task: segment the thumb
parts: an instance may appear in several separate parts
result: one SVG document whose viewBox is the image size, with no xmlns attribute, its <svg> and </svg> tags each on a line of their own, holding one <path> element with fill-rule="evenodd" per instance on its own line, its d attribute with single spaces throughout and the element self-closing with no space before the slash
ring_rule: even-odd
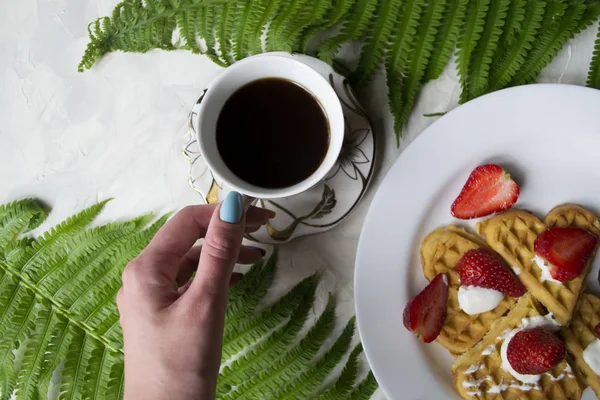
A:
<svg viewBox="0 0 600 400">
<path fill-rule="evenodd" d="M 222 204 L 215 209 L 208 227 L 203 244 L 196 275 L 188 291 L 188 296 L 196 298 L 200 295 L 204 298 L 210 297 L 214 300 L 226 299 L 228 291 L 231 274 L 241 248 L 245 223 L 243 205 L 243 197 L 237 192 L 233 191 L 228 194 Z"/>
</svg>

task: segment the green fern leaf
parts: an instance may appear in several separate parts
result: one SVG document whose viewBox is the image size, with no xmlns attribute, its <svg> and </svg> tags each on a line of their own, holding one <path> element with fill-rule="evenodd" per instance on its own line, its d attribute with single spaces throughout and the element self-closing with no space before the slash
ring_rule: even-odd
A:
<svg viewBox="0 0 600 400">
<path fill-rule="evenodd" d="M 204 39 L 206 46 L 206 50 L 204 54 L 217 64 L 223 67 L 227 67 L 227 64 L 220 60 L 218 56 L 215 35 L 214 17 L 215 7 L 213 6 L 203 6 L 199 8 L 200 12 L 196 16 L 201 19 L 197 23 L 199 34 Z"/>
<path fill-rule="evenodd" d="M 423 84 L 422 83 L 426 68 L 433 50 L 438 27 L 442 18 L 444 9 L 446 5 L 446 0 L 431 0 L 429 4 L 425 9 L 420 23 L 414 36 L 413 45 L 407 55 L 404 74 L 402 74 L 400 86 L 400 100 L 397 104 L 401 109 L 393 110 L 393 114 L 398 118 L 395 121 L 396 129 L 400 132 L 407 122 L 412 110 L 417 95 Z"/>
<path fill-rule="evenodd" d="M 8 273 L 6 274 L 0 287 L 2 287 L 2 297 L 0 297 L 0 337 L 2 337 L 0 344 L 0 391 L 7 396 L 10 396 L 16 383 L 16 375 L 13 350 L 26 340 L 34 324 L 39 309 L 35 307 L 36 301 L 34 293 L 23 286 L 20 286 L 17 278 Z"/>
<path fill-rule="evenodd" d="M 484 29 L 485 19 L 489 6 L 490 0 L 470 0 L 467 6 L 466 18 L 463 27 L 460 32 L 457 45 L 457 67 L 462 91 L 460 98 L 460 103 L 464 103 L 468 97 L 467 78 L 470 74 L 469 67 L 472 55 Z"/>
<path fill-rule="evenodd" d="M 31 334 L 23 345 L 25 349 L 18 375 L 15 388 L 15 394 L 17 399 L 31 399 L 38 396 L 37 389 L 37 384 L 40 377 L 43 366 L 42 360 L 46 351 L 48 351 L 48 344 L 52 339 L 52 334 L 59 325 L 64 325 L 64 318 L 53 312 L 50 308 L 49 304 L 43 304 L 38 311 Z"/>
<path fill-rule="evenodd" d="M 484 94 L 487 88 L 490 67 L 499 42 L 510 2 L 510 0 L 496 0 L 491 2 L 489 8 L 481 36 L 474 49 L 471 55 L 467 79 L 466 91 L 464 98 L 468 99 L 472 99 Z"/>
<path fill-rule="evenodd" d="M 307 43 L 317 32 L 327 30 L 340 22 L 345 15 L 349 12 L 350 8 L 354 5 L 356 0 L 333 0 L 331 5 L 319 22 L 310 26 L 305 29 L 300 38 L 300 43 L 297 50 L 307 53 Z"/>
<path fill-rule="evenodd" d="M 358 386 L 351 394 L 348 398 L 350 400 L 368 400 L 377 389 L 378 387 L 377 383 L 374 376 L 372 372 L 369 372 L 367 376 Z"/>
<path fill-rule="evenodd" d="M 535 40 L 536 44 L 529 53 L 525 63 L 509 84 L 511 86 L 526 84 L 533 82 L 539 73 L 551 60 L 563 46 L 569 38 L 571 38 L 577 33 L 580 28 L 579 24 L 586 8 L 582 0 L 568 0 L 568 2 L 555 0 L 550 2 L 546 10 L 540 31 Z"/>
<path fill-rule="evenodd" d="M 254 313 L 259 302 L 266 294 L 273 281 L 276 260 L 276 256 L 274 253 L 267 262 L 265 267 L 260 269 L 261 275 L 256 274 L 263 277 L 255 282 L 251 282 L 252 275 L 248 278 L 249 284 L 253 283 L 254 290 L 251 295 L 242 300 L 237 298 L 234 296 L 226 313 L 226 318 L 225 325 L 235 325 L 238 321 L 243 320 L 249 317 Z"/>
<path fill-rule="evenodd" d="M 223 364 L 246 348 L 250 347 L 283 326 L 286 322 L 290 320 L 291 315 L 296 307 L 308 291 L 314 292 L 316 290 L 317 282 L 313 277 L 308 277 L 295 286 L 294 288 L 265 311 L 256 316 L 250 317 L 243 320 L 234 325 L 232 324 L 226 325 L 224 331 L 222 360 Z"/>
<path fill-rule="evenodd" d="M 231 51 L 232 47 L 232 33 L 233 33 L 236 10 L 238 6 L 237 2 L 231 1 L 227 1 L 223 5 L 215 6 L 215 16 L 216 36 L 218 38 L 220 58 L 227 66 L 235 62 Z"/>
<path fill-rule="evenodd" d="M 86 372 L 88 368 L 94 367 L 93 361 L 98 351 L 103 347 L 102 343 L 98 341 L 86 333 L 82 333 L 78 332 L 78 334 L 74 334 L 69 344 L 69 348 L 67 352 L 64 367 L 61 378 L 61 395 L 58 399 L 77 398 L 81 398 L 84 391 Z"/>
<path fill-rule="evenodd" d="M 199 20 L 198 14 L 202 12 L 202 7 L 192 8 L 187 9 L 192 0 L 183 0 L 182 3 L 184 10 L 175 16 L 177 25 L 179 29 L 181 37 L 185 40 L 186 48 L 196 55 L 201 53 L 196 40 L 197 34 L 197 24 Z"/>
<path fill-rule="evenodd" d="M 285 384 L 289 376 L 300 375 L 307 367 L 331 332 L 335 318 L 335 303 L 331 295 L 323 312 L 317 321 L 300 343 L 282 357 L 273 359 L 275 360 L 270 366 L 263 370 L 258 370 L 250 379 L 239 383 L 224 399 L 252 399 L 263 394 L 273 392 Z"/>
<path fill-rule="evenodd" d="M 237 7 L 237 14 L 235 18 L 237 22 L 235 32 L 234 31 L 235 38 L 233 48 L 233 56 L 235 60 L 239 60 L 248 56 L 249 55 L 248 42 L 245 37 L 247 34 L 247 28 L 251 23 L 256 24 L 259 17 L 254 13 L 252 12 L 255 6 L 255 2 L 260 2 L 260 0 L 247 0 L 247 2 L 242 6 Z"/>
<path fill-rule="evenodd" d="M 404 101 L 407 96 L 402 94 L 404 90 L 404 77 L 408 64 L 408 59 L 411 52 L 411 46 L 414 40 L 425 2 L 424 0 L 412 0 L 403 4 L 399 26 L 393 37 L 393 45 L 391 50 L 387 55 L 385 64 L 386 68 L 387 81 L 389 92 L 398 94 L 389 97 L 390 110 L 394 118 L 394 127 L 398 146 L 402 130 L 403 118 L 402 112 L 404 105 Z M 435 14 L 438 14 L 440 8 L 436 8 Z M 415 86 L 419 84 L 420 80 L 414 82 Z M 418 62 L 419 55 L 414 59 Z M 413 81 L 417 77 L 411 77 Z"/>
<path fill-rule="evenodd" d="M 498 54 L 506 47 L 511 46 L 522 28 L 522 24 L 525 18 L 525 11 L 527 4 L 527 0 L 509 0 L 509 3 L 507 13 L 501 35 L 498 44 L 498 50 L 494 56 L 494 61 L 498 61 Z"/>
<path fill-rule="evenodd" d="M 294 46 L 293 43 L 294 38 L 289 37 L 291 33 L 294 29 L 294 25 L 298 24 L 303 25 L 305 19 L 304 10 L 308 9 L 309 0 L 291 0 L 283 2 L 274 18 L 271 22 L 267 35 L 266 45 L 267 51 L 274 51 L 281 50 L 291 52 Z"/>
<path fill-rule="evenodd" d="M 533 43 L 540 28 L 546 6 L 545 1 L 537 1 L 530 4 L 525 10 L 524 20 L 521 24 L 521 28 L 514 40 L 511 44 L 506 44 L 499 52 L 499 58 L 498 62 L 494 63 L 491 69 L 488 90 L 491 91 L 498 90 L 507 86 L 525 62 L 528 54 L 533 45 Z"/>
<path fill-rule="evenodd" d="M 47 218 L 47 210 L 38 202 L 32 199 L 26 199 L 14 202 L 0 207 L 0 250 L 15 241 L 20 234 L 28 232 L 40 225 Z"/>
<path fill-rule="evenodd" d="M 350 41 L 359 39 L 365 32 L 377 5 L 377 0 L 357 0 L 356 5 L 351 9 L 344 19 L 339 34 L 329 39 L 322 43 L 318 51 L 318 58 L 327 63 L 332 64 L 342 44 Z"/>
<path fill-rule="evenodd" d="M 283 400 L 292 400 L 300 398 L 310 398 L 311 394 L 318 388 L 333 369 L 335 368 L 349 348 L 355 329 L 355 322 L 353 317 L 347 324 L 344 330 L 330 349 L 325 354 L 322 358 L 307 370 L 288 383 L 280 390 L 275 391 L 271 397 L 272 399 Z"/>
<path fill-rule="evenodd" d="M 65 359 L 67 348 L 64 344 L 70 340 L 70 336 L 67 334 L 71 332 L 71 321 L 55 313 L 56 317 L 56 324 L 52 332 L 49 340 L 42 355 L 41 364 L 41 373 L 37 385 L 37 398 L 40 400 L 46 400 L 54 370 L 58 367 L 59 363 Z"/>
<path fill-rule="evenodd" d="M 122 353 L 113 351 L 104 346 L 100 346 L 92 350 L 91 356 L 86 369 L 82 391 L 82 397 L 86 399 L 105 399 L 120 398 L 122 395 L 123 375 L 122 377 L 124 361 Z"/>
<path fill-rule="evenodd" d="M 44 261 L 46 256 L 55 252 L 57 247 L 70 240 L 72 236 L 83 229 L 94 220 L 94 219 L 101 211 L 109 199 L 94 205 L 65 220 L 55 227 L 44 233 L 26 252 L 26 257 L 9 266 L 16 271 L 27 274 L 29 270 L 34 270 L 39 267 Z"/>
<path fill-rule="evenodd" d="M 399 0 L 380 0 L 376 13 L 380 17 L 372 20 L 366 35 L 365 42 L 362 48 L 357 69 L 350 78 L 351 82 L 361 85 L 367 81 L 383 59 L 385 49 L 389 41 L 395 37 L 401 41 L 403 35 L 406 31 L 405 27 L 409 21 L 408 15 L 404 14 L 401 18 L 400 26 L 396 28 L 397 34 L 392 35 L 392 31 L 399 14 L 401 3 Z M 409 7 L 414 1 L 408 1 L 404 3 L 405 7 Z M 417 21 L 410 21 L 416 25 Z"/>
<path fill-rule="evenodd" d="M 597 37 L 595 43 L 593 57 L 590 66 L 588 75 L 587 86 L 595 88 L 600 90 L 600 28 L 599 26 Z"/>
<path fill-rule="evenodd" d="M 452 51 L 454 47 L 465 15 L 467 4 L 470 0 L 449 0 L 445 13 L 440 23 L 436 37 L 435 44 L 423 81 L 425 83 L 431 80 L 437 79 L 441 74 L 450 59 Z"/>
<path fill-rule="evenodd" d="M 247 31 L 250 33 L 245 37 L 251 54 L 258 54 L 263 52 L 263 33 L 264 35 L 266 25 L 275 17 L 281 4 L 282 0 L 257 0 L 252 11 L 253 16 L 247 23 Z"/>
<path fill-rule="evenodd" d="M 317 400 L 343 400 L 347 398 L 353 389 L 354 384 L 358 374 L 358 358 L 362 351 L 362 345 L 358 344 L 351 353 L 342 372 L 333 387 L 318 397 Z"/>
<path fill-rule="evenodd" d="M 218 397 L 225 395 L 235 386 L 240 384 L 253 376 L 256 372 L 267 368 L 272 361 L 280 357 L 288 348 L 304 325 L 310 310 L 313 306 L 315 290 L 309 290 L 304 295 L 301 301 L 298 303 L 287 324 L 274 332 L 265 339 L 255 345 L 239 358 L 229 365 L 222 367 L 220 376 L 217 385 L 217 393 Z M 316 289 L 316 285 L 310 287 Z M 316 276 L 311 278 L 316 280 Z"/>
<path fill-rule="evenodd" d="M 321 26 L 313 23 L 316 21 L 320 21 L 331 6 L 331 0 L 315 0 L 302 9 L 297 18 L 294 19 L 294 23 L 289 30 L 287 34 L 286 46 L 281 49 L 291 52 L 296 51 L 303 51 L 307 39 L 305 37 L 306 31 L 315 26 Z"/>
</svg>

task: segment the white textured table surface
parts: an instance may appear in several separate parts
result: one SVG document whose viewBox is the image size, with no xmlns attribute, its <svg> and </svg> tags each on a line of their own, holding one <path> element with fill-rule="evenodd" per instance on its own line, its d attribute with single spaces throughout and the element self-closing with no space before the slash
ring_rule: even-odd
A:
<svg viewBox="0 0 600 400">
<path fill-rule="evenodd" d="M 43 229 L 56 223 L 78 210 L 109 197 L 116 198 L 105 209 L 100 222 L 131 217 L 150 210 L 161 213 L 199 202 L 200 198 L 187 184 L 188 163 L 181 155 L 188 112 L 203 86 L 221 70 L 206 58 L 181 51 L 168 53 L 159 51 L 142 54 L 115 53 L 107 56 L 90 70 L 82 74 L 77 72 L 77 65 L 87 42 L 87 23 L 110 13 L 117 0 L 0 0 L 0 199 L 1 203 L 25 197 L 41 198 L 52 206 L 53 211 Z M 436 119 L 421 117 L 423 113 L 444 111 L 455 107 L 459 91 L 453 67 L 424 89 L 399 151 L 394 145 L 391 118 L 387 110 L 387 91 L 382 75 L 377 77 L 363 96 L 375 125 L 380 152 L 375 178 L 363 202 L 347 220 L 333 230 L 315 237 L 302 238 L 280 247 L 280 265 L 276 290 L 286 290 L 301 278 L 319 270 L 323 276 L 323 291 L 332 290 L 337 293 L 340 306 L 340 319 L 346 320 L 353 312 L 352 297 L 354 256 L 363 220 L 375 190 L 394 160 L 416 135 Z M 584 84 L 591 55 L 596 25 L 569 44 L 543 73 L 539 81 Z M 357 48 L 345 48 L 344 55 L 350 59 L 355 57 Z M 415 188 L 405 188 L 407 197 Z M 398 305 L 399 319 L 404 305 Z M 322 308 L 324 296 L 317 305 Z"/>
</svg>

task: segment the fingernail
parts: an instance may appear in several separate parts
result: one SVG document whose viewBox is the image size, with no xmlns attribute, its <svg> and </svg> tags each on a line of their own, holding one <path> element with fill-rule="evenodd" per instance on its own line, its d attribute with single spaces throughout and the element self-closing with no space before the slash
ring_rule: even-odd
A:
<svg viewBox="0 0 600 400">
<path fill-rule="evenodd" d="M 268 212 L 269 219 L 275 218 L 277 214 L 276 213 L 275 211 L 271 210 L 267 210 Z"/>
<path fill-rule="evenodd" d="M 235 224 L 239 223 L 241 219 L 243 211 L 243 198 L 241 194 L 235 191 L 233 191 L 228 193 L 226 197 L 221 206 L 220 213 L 220 219 L 224 222 Z"/>
<path fill-rule="evenodd" d="M 266 255 L 266 250 L 262 248 L 253 246 L 246 246 L 249 248 L 254 249 L 260 252 L 262 258 L 263 257 Z"/>
</svg>

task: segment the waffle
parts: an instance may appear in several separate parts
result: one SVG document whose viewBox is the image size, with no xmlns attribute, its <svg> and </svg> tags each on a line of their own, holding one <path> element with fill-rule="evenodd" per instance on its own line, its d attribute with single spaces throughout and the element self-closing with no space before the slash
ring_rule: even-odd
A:
<svg viewBox="0 0 600 400">
<path fill-rule="evenodd" d="M 509 313 L 495 322 L 482 340 L 473 348 L 459 357 L 455 362 L 452 368 L 455 388 L 464 399 L 494 400 L 499 399 L 509 400 L 518 399 L 522 400 L 535 399 L 580 399 L 582 394 L 582 388 L 575 375 L 568 360 L 564 360 L 549 372 L 543 375 L 537 384 L 524 384 L 516 379 L 508 372 L 501 368 L 502 361 L 500 350 L 504 340 L 503 335 L 521 326 L 523 319 L 543 315 L 543 311 L 530 294 L 523 295 Z"/>
<path fill-rule="evenodd" d="M 534 242 L 538 235 L 547 229 L 547 225 L 531 214 L 524 211 L 516 210 L 499 214 L 478 224 L 477 229 L 491 247 L 499 253 L 512 265 L 516 267 L 521 271 L 519 277 L 528 290 L 552 313 L 561 325 L 568 325 L 582 290 L 583 285 L 591 267 L 591 261 L 579 277 L 567 282 L 560 284 L 550 281 L 541 281 L 541 270 L 533 260 L 534 254 Z M 566 226 L 570 221 L 574 221 L 586 228 L 592 226 L 595 217 L 581 207 L 572 205 L 563 205 L 555 208 L 546 216 L 546 221 L 551 225 Z M 587 223 L 583 221 L 593 221 Z"/>
<path fill-rule="evenodd" d="M 444 325 L 437 341 L 452 353 L 457 354 L 463 353 L 476 344 L 485 334 L 493 323 L 510 309 L 516 300 L 508 296 L 493 310 L 475 315 L 468 315 L 460 309 L 458 301 L 458 288 L 460 284 L 459 275 L 455 268 L 462 255 L 470 250 L 485 246 L 485 243 L 479 237 L 453 225 L 446 228 L 440 228 L 428 235 L 424 240 L 421 246 L 421 260 L 425 277 L 430 280 L 440 273 L 446 273 L 449 280 L 449 289 L 447 307 L 447 313 Z"/>
<path fill-rule="evenodd" d="M 576 204 L 565 204 L 556 207 L 550 211 L 544 220 L 545 224 L 549 227 L 557 226 L 560 227 L 576 227 L 583 228 L 600 237 L 600 222 L 595 214 Z"/>
<path fill-rule="evenodd" d="M 575 359 L 575 370 L 585 383 L 591 387 L 600 399 L 600 378 L 589 366 L 583 358 L 583 352 L 589 344 L 595 340 L 594 328 L 600 321 L 600 299 L 590 294 L 584 294 L 581 299 L 575 312 L 569 328 L 564 328 L 561 332 L 566 344 L 568 351 Z"/>
</svg>

